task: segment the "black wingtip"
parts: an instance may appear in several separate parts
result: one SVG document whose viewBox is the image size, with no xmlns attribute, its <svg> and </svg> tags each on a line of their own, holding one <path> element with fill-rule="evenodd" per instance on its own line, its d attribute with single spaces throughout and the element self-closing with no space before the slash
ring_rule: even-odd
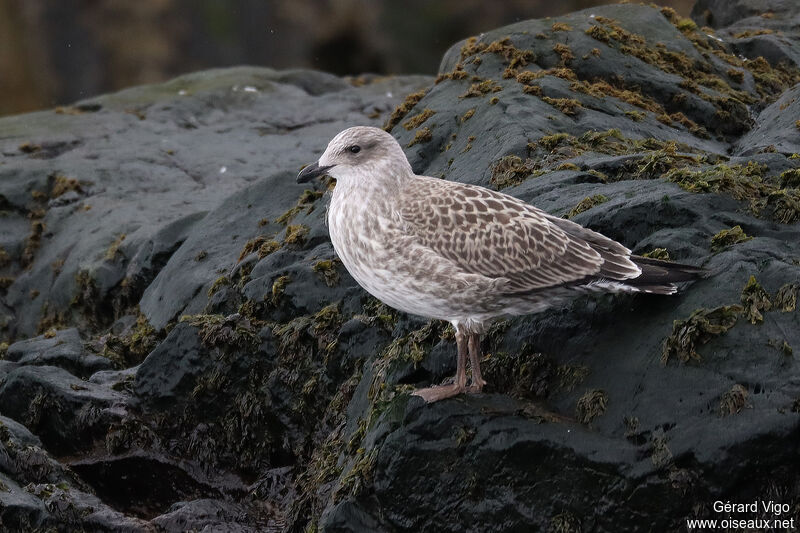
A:
<svg viewBox="0 0 800 533">
<path fill-rule="evenodd" d="M 638 284 L 665 284 L 679 282 L 692 281 L 704 278 L 710 275 L 710 271 L 701 267 L 648 258 L 640 256 L 631 256 L 631 260 L 635 263 L 642 269 L 642 274 L 634 280 Z"/>
</svg>

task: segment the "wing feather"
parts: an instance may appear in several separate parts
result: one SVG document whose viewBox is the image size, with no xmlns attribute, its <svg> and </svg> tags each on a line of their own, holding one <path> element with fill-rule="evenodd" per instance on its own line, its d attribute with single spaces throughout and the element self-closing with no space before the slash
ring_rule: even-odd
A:
<svg viewBox="0 0 800 533">
<path fill-rule="evenodd" d="M 405 192 L 398 212 L 406 232 L 414 235 L 415 241 L 453 262 L 466 273 L 477 274 L 502 281 L 508 293 L 526 292 L 579 281 L 591 276 L 608 276 L 614 279 L 626 279 L 642 272 L 629 258 L 630 251 L 618 243 L 572 222 L 554 217 L 511 196 L 479 187 L 420 176 L 425 182 L 425 186 Z"/>
</svg>

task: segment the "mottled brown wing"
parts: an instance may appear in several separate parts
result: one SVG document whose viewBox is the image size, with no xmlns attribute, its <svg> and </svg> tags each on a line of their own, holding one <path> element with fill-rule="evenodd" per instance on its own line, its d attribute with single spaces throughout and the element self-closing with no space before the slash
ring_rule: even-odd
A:
<svg viewBox="0 0 800 533">
<path fill-rule="evenodd" d="M 545 213 L 517 199 L 504 194 L 473 186 L 422 177 L 426 186 L 408 190 L 399 204 L 399 213 L 406 231 L 413 234 L 418 242 L 454 262 L 466 272 L 506 280 L 505 289 L 509 292 L 525 292 L 572 282 L 600 273 L 604 262 L 601 254 L 582 238 L 571 234 L 549 220 Z"/>
<path fill-rule="evenodd" d="M 638 277 L 642 272 L 640 267 L 631 257 L 631 251 L 619 243 L 599 233 L 593 231 L 569 220 L 545 214 L 546 218 L 553 224 L 572 237 L 583 241 L 590 245 L 595 251 L 599 253 L 603 261 L 600 271 L 596 273 L 597 277 L 613 280 L 623 281 Z"/>
</svg>

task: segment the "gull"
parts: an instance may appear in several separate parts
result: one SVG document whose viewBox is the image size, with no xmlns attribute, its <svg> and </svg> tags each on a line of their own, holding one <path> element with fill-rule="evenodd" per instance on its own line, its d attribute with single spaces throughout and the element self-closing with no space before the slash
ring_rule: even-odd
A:
<svg viewBox="0 0 800 533">
<path fill-rule="evenodd" d="M 400 145 L 390 134 L 378 128 L 358 126 L 346 129 L 333 138 L 318 161 L 303 167 L 296 179 L 302 184 L 326 173 L 337 180 L 326 216 L 332 245 L 348 272 L 368 292 L 394 309 L 420 316 L 448 321 L 454 326 L 457 349 L 456 375 L 453 383 L 420 389 L 413 393 L 430 403 L 467 392 L 480 393 L 486 384 L 480 372 L 481 336 L 492 321 L 501 317 L 541 312 L 583 292 L 638 292 L 673 295 L 678 289 L 674 283 L 696 279 L 704 272 L 700 268 L 636 256 L 622 244 L 568 220 L 553 216 L 515 197 L 483 187 L 415 174 Z M 467 359 L 471 368 L 471 382 L 467 384 Z"/>
</svg>

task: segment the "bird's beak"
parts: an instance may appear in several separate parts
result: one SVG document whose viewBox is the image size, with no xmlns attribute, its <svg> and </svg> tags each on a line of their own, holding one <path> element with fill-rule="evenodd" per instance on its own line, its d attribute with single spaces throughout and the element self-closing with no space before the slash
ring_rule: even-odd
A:
<svg viewBox="0 0 800 533">
<path fill-rule="evenodd" d="M 300 171 L 297 177 L 297 183 L 304 183 L 308 182 L 317 177 L 325 174 L 328 170 L 335 165 L 323 166 L 319 166 L 318 162 L 315 162 L 308 165 Z"/>
</svg>

